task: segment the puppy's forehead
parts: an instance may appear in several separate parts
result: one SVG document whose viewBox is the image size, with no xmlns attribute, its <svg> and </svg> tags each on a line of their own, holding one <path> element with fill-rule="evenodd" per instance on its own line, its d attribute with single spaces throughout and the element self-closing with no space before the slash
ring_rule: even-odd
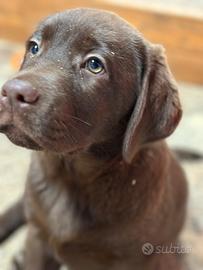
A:
<svg viewBox="0 0 203 270">
<path fill-rule="evenodd" d="M 42 34 L 43 39 L 48 39 L 52 36 L 56 36 L 55 40 L 65 39 L 70 38 L 76 38 L 79 34 L 81 38 L 87 36 L 97 41 L 101 40 L 105 42 L 116 42 L 122 39 L 126 39 L 130 41 L 130 39 L 135 38 L 136 35 L 139 40 L 139 34 L 125 21 L 118 16 L 110 12 L 93 9 L 87 9 L 84 8 L 80 9 L 75 9 L 62 12 L 52 15 L 45 19 L 38 27 L 37 32 Z"/>
</svg>

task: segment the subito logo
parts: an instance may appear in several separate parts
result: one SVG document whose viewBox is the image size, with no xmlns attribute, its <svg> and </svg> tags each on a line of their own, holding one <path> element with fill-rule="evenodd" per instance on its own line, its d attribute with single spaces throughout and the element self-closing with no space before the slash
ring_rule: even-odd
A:
<svg viewBox="0 0 203 270">
<path fill-rule="evenodd" d="M 152 244 L 150 243 L 145 243 L 144 245 L 143 243 L 142 250 L 142 251 L 144 255 L 148 255 L 148 256 L 152 254 L 154 252 L 154 248 Z"/>
</svg>

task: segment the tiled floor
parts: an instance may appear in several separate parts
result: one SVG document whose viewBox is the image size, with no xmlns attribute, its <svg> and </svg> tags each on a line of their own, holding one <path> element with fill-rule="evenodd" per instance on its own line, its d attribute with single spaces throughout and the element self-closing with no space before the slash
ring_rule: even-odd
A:
<svg viewBox="0 0 203 270">
<path fill-rule="evenodd" d="M 188 263 L 190 267 L 190 270 L 203 270 L 203 161 L 198 162 L 188 162 L 182 163 L 188 176 L 190 192 L 188 217 L 186 227 L 183 233 L 184 246 L 192 249 L 188 257 Z M 29 163 L 29 151 L 15 146 L 8 141 L 3 135 L 0 135 L 0 212 L 2 211 L 18 197 L 23 192 L 23 188 Z M 169 142 L 172 146 L 185 147 L 199 151 L 203 153 L 203 87 L 199 87 L 183 84 L 179 84 L 180 90 L 180 94 L 184 109 L 184 117 L 179 127 L 175 133 L 170 139 Z M 7 270 L 8 268 L 9 261 L 13 253 L 19 250 L 23 243 L 24 235 L 24 230 L 13 236 L 10 240 L 0 247 L 0 270 Z M 13 51 L 17 50 L 22 46 L 0 41 L 0 86 L 13 72 L 9 64 L 10 55 L 11 55 Z"/>
</svg>

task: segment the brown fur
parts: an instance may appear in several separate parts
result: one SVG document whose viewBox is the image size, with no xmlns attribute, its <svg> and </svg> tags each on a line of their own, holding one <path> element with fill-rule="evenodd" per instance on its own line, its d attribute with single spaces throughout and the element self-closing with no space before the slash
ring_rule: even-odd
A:
<svg viewBox="0 0 203 270">
<path fill-rule="evenodd" d="M 29 228 L 25 251 L 25 258 L 20 269 L 32 270 L 59 269 L 61 264 L 67 265 L 70 270 L 165 270 L 169 269 L 178 270 L 182 269 L 181 257 L 176 254 L 154 254 L 147 256 L 142 253 L 142 245 L 147 242 L 161 246 L 177 245 L 179 233 L 184 223 L 187 188 L 184 175 L 181 168 L 163 140 L 173 132 L 182 116 L 176 85 L 168 68 L 162 48 L 147 41 L 129 24 L 112 13 L 90 9 L 77 9 L 56 14 L 41 22 L 30 40 L 37 39 L 41 50 L 35 55 L 31 55 L 28 41 L 27 50 L 21 69 L 14 78 L 3 86 L 0 101 L 0 129 L 16 144 L 36 150 L 33 154 L 27 182 L 24 201 L 26 217 Z M 101 57 L 104 64 L 104 72 L 100 74 L 91 74 L 84 63 L 91 54 Z"/>
</svg>

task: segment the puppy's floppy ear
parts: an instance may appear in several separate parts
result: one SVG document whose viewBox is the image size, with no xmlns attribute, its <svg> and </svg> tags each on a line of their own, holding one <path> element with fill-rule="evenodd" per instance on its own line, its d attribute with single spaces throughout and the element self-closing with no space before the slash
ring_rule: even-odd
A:
<svg viewBox="0 0 203 270">
<path fill-rule="evenodd" d="M 123 157 L 126 162 L 130 163 L 141 145 L 167 137 L 172 133 L 181 119 L 182 111 L 178 96 L 177 86 L 168 67 L 163 48 L 158 45 L 152 45 L 150 44 L 147 50 L 147 54 L 144 73 L 140 93 L 139 93 L 130 119 L 127 128 L 124 138 L 123 147 Z"/>
</svg>

